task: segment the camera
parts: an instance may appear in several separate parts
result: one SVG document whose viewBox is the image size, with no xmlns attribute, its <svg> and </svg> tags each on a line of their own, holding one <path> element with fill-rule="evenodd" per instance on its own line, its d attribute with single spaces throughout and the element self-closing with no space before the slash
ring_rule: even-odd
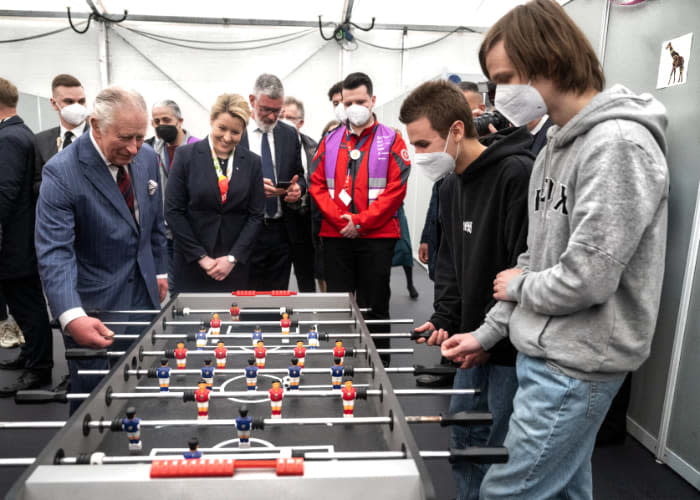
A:
<svg viewBox="0 0 700 500">
<path fill-rule="evenodd" d="M 499 112 L 495 110 L 495 111 L 489 113 L 485 113 L 473 119 L 476 130 L 479 137 L 487 135 L 491 133 L 489 129 L 489 124 L 491 124 L 498 130 L 508 128 L 510 125 L 509 121 Z"/>
</svg>

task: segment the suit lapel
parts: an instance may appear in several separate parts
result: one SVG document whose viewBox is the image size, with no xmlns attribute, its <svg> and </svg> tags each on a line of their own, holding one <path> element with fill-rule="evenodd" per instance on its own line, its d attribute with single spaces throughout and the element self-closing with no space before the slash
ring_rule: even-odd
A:
<svg viewBox="0 0 700 500">
<path fill-rule="evenodd" d="M 281 163 L 283 139 L 281 127 L 278 125 L 276 125 L 273 130 L 273 135 L 275 147 L 275 162 L 276 178 L 279 183 L 280 180 L 280 167 Z"/>
<path fill-rule="evenodd" d="M 249 147 L 249 142 L 248 138 L 247 129 L 244 129 L 243 133 L 241 138 L 240 145 L 247 149 L 251 149 Z"/>
<path fill-rule="evenodd" d="M 199 141 L 195 146 L 197 153 L 197 161 L 195 161 L 193 166 L 195 170 L 204 169 L 198 172 L 190 171 L 190 175 L 197 175 L 205 183 L 206 188 L 217 201 L 217 206 L 222 208 L 221 195 L 218 185 L 218 180 L 213 161 L 210 147 L 209 140 Z"/>
<path fill-rule="evenodd" d="M 45 157 L 47 160 L 53 156 L 58 153 L 58 141 L 60 137 L 60 127 L 56 127 L 53 131 L 53 133 L 48 136 L 45 145 L 44 143 L 45 153 Z"/>
<path fill-rule="evenodd" d="M 122 217 L 132 228 L 138 234 L 138 229 L 131 213 L 115 181 L 112 177 L 109 169 L 102 159 L 93 145 L 89 135 L 83 135 L 77 140 L 79 148 L 78 152 L 79 160 L 85 176 L 95 187 L 113 206 Z M 132 177 L 132 188 L 134 182 Z"/>
<path fill-rule="evenodd" d="M 147 215 L 146 211 L 149 205 L 148 184 L 148 169 L 141 158 L 137 155 L 131 163 L 131 180 L 135 198 L 138 204 L 139 212 L 139 226 L 142 227 Z"/>
</svg>

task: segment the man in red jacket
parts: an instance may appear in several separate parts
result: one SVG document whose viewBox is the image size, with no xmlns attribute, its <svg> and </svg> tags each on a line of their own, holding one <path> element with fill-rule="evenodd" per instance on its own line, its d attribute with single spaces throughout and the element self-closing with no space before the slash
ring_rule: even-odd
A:
<svg viewBox="0 0 700 500">
<path fill-rule="evenodd" d="M 397 212 L 405 196 L 407 179 L 410 172 L 410 163 L 404 140 L 392 129 L 378 123 L 372 112 L 376 99 L 370 78 L 365 73 L 352 73 L 343 80 L 342 97 L 348 119 L 346 123 L 324 137 L 316 153 L 310 191 L 323 216 L 320 235 L 323 239 L 326 278 L 329 292 L 355 292 L 359 307 L 371 307 L 368 318 L 379 319 L 389 318 L 390 274 L 395 242 L 400 236 Z M 388 325 L 373 325 L 369 331 L 388 331 Z M 389 338 L 375 341 L 376 347 L 389 347 Z M 388 366 L 389 355 L 382 360 Z"/>
</svg>

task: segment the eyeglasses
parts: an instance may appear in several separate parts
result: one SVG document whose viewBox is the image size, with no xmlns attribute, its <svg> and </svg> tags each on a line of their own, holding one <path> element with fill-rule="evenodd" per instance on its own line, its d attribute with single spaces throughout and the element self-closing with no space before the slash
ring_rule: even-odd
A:
<svg viewBox="0 0 700 500">
<path fill-rule="evenodd" d="M 272 108 L 260 105 L 259 104 L 260 115 L 262 116 L 266 116 L 271 114 L 275 116 L 279 116 L 282 111 L 282 108 Z"/>
</svg>

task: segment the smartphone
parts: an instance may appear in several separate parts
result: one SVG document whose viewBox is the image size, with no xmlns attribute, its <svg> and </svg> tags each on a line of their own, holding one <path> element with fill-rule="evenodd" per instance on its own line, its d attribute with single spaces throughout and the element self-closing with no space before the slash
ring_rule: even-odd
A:
<svg viewBox="0 0 700 500">
<path fill-rule="evenodd" d="M 280 181 L 275 184 L 275 187 L 279 189 L 287 189 L 291 186 L 291 182 L 289 181 Z"/>
</svg>

